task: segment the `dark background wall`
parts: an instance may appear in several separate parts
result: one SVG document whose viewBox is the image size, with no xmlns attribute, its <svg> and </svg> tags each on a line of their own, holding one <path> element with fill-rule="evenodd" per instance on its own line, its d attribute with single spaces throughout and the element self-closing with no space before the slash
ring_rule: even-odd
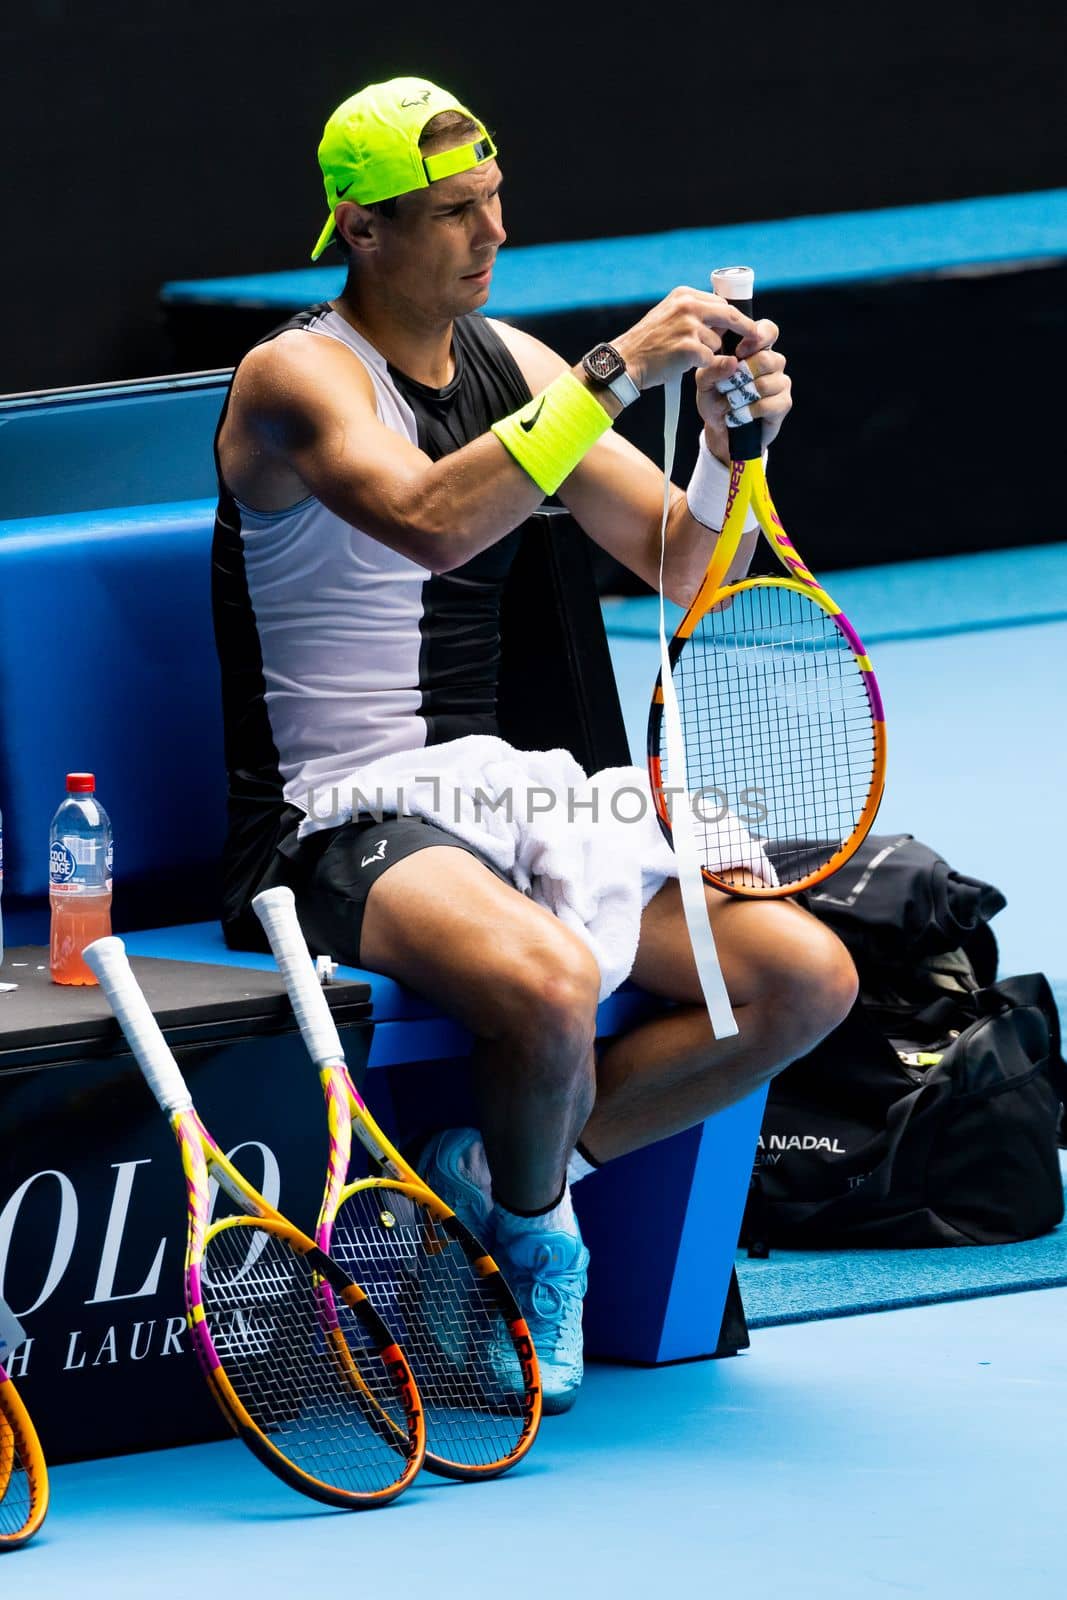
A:
<svg viewBox="0 0 1067 1600">
<path fill-rule="evenodd" d="M 413 0 L 394 6 L 335 0 L 192 0 L 157 8 L 114 0 L 17 0 L 0 21 L 4 165 L 3 338 L 0 342 L 0 392 L 168 371 L 174 357 L 155 301 L 165 279 L 287 268 L 304 264 L 324 213 L 314 150 L 327 112 L 360 83 L 406 70 L 437 78 L 465 97 L 496 131 L 508 180 L 506 221 L 517 244 L 1048 187 L 1067 182 L 1062 133 L 1065 28 L 1062 5 L 1028 0 L 950 0 L 929 6 L 771 0 L 752 5 L 750 39 L 726 23 L 726 7 L 683 0 L 604 6 L 529 0 L 486 7 Z"/>
</svg>

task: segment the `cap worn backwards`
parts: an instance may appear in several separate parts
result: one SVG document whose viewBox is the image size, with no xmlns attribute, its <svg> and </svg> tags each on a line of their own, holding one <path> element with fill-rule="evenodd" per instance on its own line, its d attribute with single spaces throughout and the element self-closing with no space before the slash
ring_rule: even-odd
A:
<svg viewBox="0 0 1067 1600">
<path fill-rule="evenodd" d="M 318 152 L 330 214 L 310 257 L 316 260 L 335 234 L 335 209 L 340 200 L 353 200 L 368 205 L 428 186 L 432 182 L 480 165 L 496 156 L 496 147 L 481 122 L 451 94 L 425 79 L 403 77 L 368 86 L 342 103 L 328 118 Z M 479 130 L 476 140 L 424 158 L 418 142 L 426 123 L 443 111 L 454 111 L 473 121 Z"/>
</svg>

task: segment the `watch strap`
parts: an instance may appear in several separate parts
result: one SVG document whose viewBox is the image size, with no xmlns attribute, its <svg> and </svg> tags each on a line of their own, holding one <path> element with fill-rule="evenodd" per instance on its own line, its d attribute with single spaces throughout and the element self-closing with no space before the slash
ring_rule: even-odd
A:
<svg viewBox="0 0 1067 1600">
<path fill-rule="evenodd" d="M 624 408 L 632 403 L 640 397 L 641 391 L 631 378 L 625 371 L 608 384 L 609 390 Z"/>
</svg>

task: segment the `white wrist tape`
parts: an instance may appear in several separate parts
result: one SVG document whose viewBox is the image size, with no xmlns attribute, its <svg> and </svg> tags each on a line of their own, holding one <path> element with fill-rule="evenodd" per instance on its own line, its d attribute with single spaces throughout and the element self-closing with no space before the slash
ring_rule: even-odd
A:
<svg viewBox="0 0 1067 1600">
<path fill-rule="evenodd" d="M 727 501 L 732 469 L 719 461 L 710 451 L 703 429 L 700 436 L 697 462 L 686 492 L 688 508 L 693 518 L 709 529 L 720 531 L 726 516 Z M 751 507 L 743 531 L 752 532 L 759 526 Z"/>
</svg>

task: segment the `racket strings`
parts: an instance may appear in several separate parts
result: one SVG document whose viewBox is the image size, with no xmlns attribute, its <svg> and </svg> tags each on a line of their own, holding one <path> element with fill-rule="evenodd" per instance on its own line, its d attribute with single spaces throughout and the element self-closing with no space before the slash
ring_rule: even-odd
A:
<svg viewBox="0 0 1067 1600">
<path fill-rule="evenodd" d="M 694 807 L 694 825 L 705 865 L 718 872 L 732 865 L 748 868 L 743 877 L 751 887 L 759 883 L 749 838 L 763 844 L 783 884 L 800 881 L 826 863 L 856 829 L 871 790 L 875 765 L 875 739 L 867 686 L 848 640 L 821 606 L 799 592 L 768 581 L 744 590 L 703 616 L 679 654 L 673 670 L 686 748 L 686 788 L 701 797 Z M 672 782 L 663 751 L 664 787 Z"/>
<path fill-rule="evenodd" d="M 357 1189 L 340 1208 L 330 1236 L 330 1254 L 362 1287 L 408 1357 L 425 1410 L 428 1451 L 437 1458 L 474 1468 L 504 1461 L 515 1451 L 526 1433 L 524 1370 L 493 1284 L 499 1280 L 478 1275 L 462 1244 L 444 1232 L 432 1210 L 407 1196 L 387 1189 Z"/>
<path fill-rule="evenodd" d="M 408 1431 L 402 1401 L 373 1338 L 354 1311 L 322 1286 L 308 1261 L 274 1233 L 248 1226 L 221 1229 L 209 1238 L 201 1273 L 202 1296 L 211 1338 L 223 1368 L 240 1401 L 260 1431 L 297 1467 L 317 1480 L 348 1493 L 372 1495 L 390 1488 L 404 1473 Z"/>
<path fill-rule="evenodd" d="M 17 1539 L 27 1529 L 34 1507 L 34 1488 L 27 1452 L 20 1439 L 19 1432 L 7 1416 L 0 1401 L 0 1541 Z"/>
</svg>

